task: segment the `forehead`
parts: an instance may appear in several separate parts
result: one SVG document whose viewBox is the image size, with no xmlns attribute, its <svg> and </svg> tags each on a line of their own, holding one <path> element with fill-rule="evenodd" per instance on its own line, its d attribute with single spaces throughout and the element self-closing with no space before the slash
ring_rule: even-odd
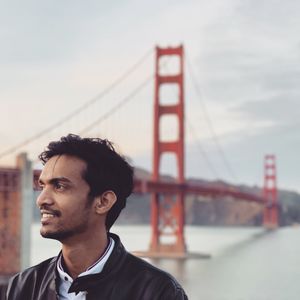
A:
<svg viewBox="0 0 300 300">
<path fill-rule="evenodd" d="M 47 161 L 43 169 L 41 174 L 40 179 L 45 180 L 53 178 L 58 178 L 63 177 L 71 179 L 73 178 L 77 179 L 81 179 L 83 173 L 86 169 L 86 162 L 74 156 L 66 155 L 58 155 L 54 156 Z"/>
</svg>

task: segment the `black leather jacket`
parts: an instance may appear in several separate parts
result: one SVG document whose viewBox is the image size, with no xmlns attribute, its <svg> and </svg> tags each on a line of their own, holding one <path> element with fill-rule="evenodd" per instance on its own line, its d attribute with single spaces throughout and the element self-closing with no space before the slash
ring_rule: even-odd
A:
<svg viewBox="0 0 300 300">
<path fill-rule="evenodd" d="M 113 250 L 101 273 L 79 277 L 74 280 L 70 288 L 69 292 L 87 291 L 86 299 L 91 300 L 186 300 L 188 299 L 184 291 L 175 279 L 167 273 L 132 255 L 125 250 L 117 235 L 109 234 L 115 241 L 115 245 Z M 7 300 L 52 300 L 59 299 L 57 290 L 59 277 L 56 270 L 56 263 L 57 257 L 53 257 L 16 275 L 10 280 L 7 292 Z"/>
</svg>

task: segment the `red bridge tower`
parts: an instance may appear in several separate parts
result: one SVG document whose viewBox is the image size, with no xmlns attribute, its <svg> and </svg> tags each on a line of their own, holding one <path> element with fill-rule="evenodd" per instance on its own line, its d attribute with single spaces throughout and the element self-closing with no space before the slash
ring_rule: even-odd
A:
<svg viewBox="0 0 300 300">
<path fill-rule="evenodd" d="M 278 205 L 277 196 L 276 173 L 276 159 L 275 155 L 266 155 L 264 163 L 264 173 L 265 171 L 264 180 L 264 185 L 263 196 L 267 201 L 264 211 L 263 223 L 265 227 L 272 228 L 276 228 L 278 225 Z"/>
<path fill-rule="evenodd" d="M 152 181 L 157 182 L 161 181 L 160 172 L 160 163 L 162 154 L 167 152 L 175 154 L 177 161 L 177 183 L 184 184 L 185 180 L 184 173 L 184 81 L 184 65 L 183 61 L 184 57 L 184 50 L 182 45 L 175 48 L 162 48 L 156 47 L 156 65 L 155 84 L 154 119 L 154 146 L 153 169 Z M 152 235 L 150 249 L 152 253 L 163 256 L 165 254 L 177 256 L 184 256 L 186 249 L 184 238 L 184 193 L 180 190 L 175 193 L 170 191 L 162 193 L 152 192 L 151 215 Z M 160 118 L 166 115 L 172 115 L 177 117 L 178 121 L 178 127 L 173 129 L 177 133 L 177 139 L 173 141 L 165 141 L 161 140 L 160 131 Z M 179 59 L 179 73 L 175 74 L 162 75 L 160 68 L 160 59 L 164 56 L 177 56 Z M 178 87 L 178 98 L 176 103 L 166 105 L 162 103 L 160 88 L 166 84 L 172 84 Z"/>
</svg>

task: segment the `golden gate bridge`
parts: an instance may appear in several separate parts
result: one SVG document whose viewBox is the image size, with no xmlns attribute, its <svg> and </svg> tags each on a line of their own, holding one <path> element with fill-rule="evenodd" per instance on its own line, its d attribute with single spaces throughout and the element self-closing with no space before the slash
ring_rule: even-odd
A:
<svg viewBox="0 0 300 300">
<path fill-rule="evenodd" d="M 266 155 L 264 165 L 264 185 L 261 195 L 246 192 L 238 188 L 216 184 L 192 183 L 185 180 L 185 121 L 184 64 L 185 60 L 184 48 L 181 44 L 179 47 L 155 48 L 154 100 L 153 151 L 152 178 L 147 179 L 136 176 L 134 192 L 151 194 L 151 221 L 152 235 L 148 255 L 158 257 L 170 256 L 177 257 L 187 257 L 187 248 L 184 235 L 185 217 L 184 213 L 185 199 L 187 194 L 210 196 L 220 196 L 229 197 L 236 201 L 244 201 L 259 203 L 263 208 L 263 226 L 275 229 L 278 225 L 278 211 L 276 177 L 276 163 L 274 155 Z M 20 161 L 17 168 L 0 168 L 0 212 L 2 217 L 0 222 L 1 244 L 0 269 L 7 273 L 12 273 L 19 270 L 20 260 L 14 258 L 20 256 L 20 243 L 22 199 L 22 186 L 24 189 L 24 173 L 22 169 L 26 168 L 26 161 Z M 0 158 L 13 153 L 34 142 L 73 118 L 105 96 L 118 85 L 141 64 L 145 58 L 141 58 L 135 65 L 100 94 L 89 101 L 54 124 L 16 145 L 0 153 Z M 122 98 L 105 113 L 77 132 L 81 134 L 85 134 L 122 108 L 154 78 L 150 76 L 137 87 L 127 96 Z M 164 180 L 161 171 L 161 158 L 166 153 L 172 153 L 176 158 L 175 165 L 178 174 L 171 180 Z M 161 133 L 161 119 L 166 116 L 176 117 L 176 124 L 173 129 L 176 134 L 173 140 L 163 140 Z M 163 66 L 162 59 L 176 57 L 179 63 L 179 68 L 175 73 L 161 72 Z M 178 92 L 175 101 L 170 103 L 163 98 L 162 87 L 170 84 L 176 87 Z M 27 177 L 37 178 L 40 171 L 34 170 L 33 174 L 27 173 Z M 230 170 L 230 168 L 226 158 L 219 145 L 221 155 Z M 165 243 L 165 237 L 172 237 L 171 242 Z M 34 180 L 29 180 L 28 184 L 32 186 Z"/>
</svg>

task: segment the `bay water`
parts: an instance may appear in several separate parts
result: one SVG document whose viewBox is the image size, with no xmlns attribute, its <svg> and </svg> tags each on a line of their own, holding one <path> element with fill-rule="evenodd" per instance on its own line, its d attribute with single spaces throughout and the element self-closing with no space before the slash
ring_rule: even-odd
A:
<svg viewBox="0 0 300 300">
<path fill-rule="evenodd" d="M 234 227 L 230 228 L 186 226 L 185 232 L 188 251 L 204 254 L 210 254 L 211 258 L 201 259 L 189 259 L 183 260 L 165 259 L 147 260 L 172 274 L 182 285 L 186 291 L 190 300 L 293 300 L 300 299 L 300 227 L 287 227 L 269 231 L 262 228 Z M 128 251 L 147 250 L 149 245 L 150 237 L 150 226 L 143 225 L 137 226 L 113 226 L 112 232 L 118 234 Z M 31 264 L 34 265 L 47 258 L 57 255 L 60 249 L 60 243 L 56 241 L 42 238 L 39 234 L 39 224 L 32 224 L 31 255 Z"/>
</svg>

